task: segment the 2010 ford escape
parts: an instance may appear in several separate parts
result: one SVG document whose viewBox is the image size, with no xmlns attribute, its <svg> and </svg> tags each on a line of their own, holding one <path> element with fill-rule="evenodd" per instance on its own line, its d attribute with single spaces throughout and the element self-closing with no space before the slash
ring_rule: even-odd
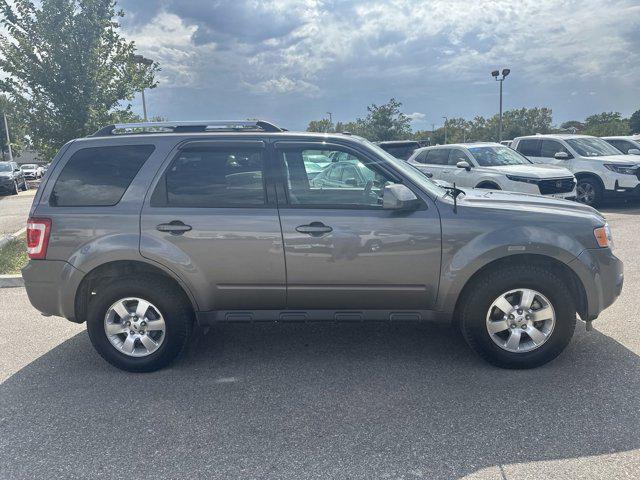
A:
<svg viewBox="0 0 640 480">
<path fill-rule="evenodd" d="M 589 323 L 617 298 L 623 285 L 622 263 L 612 253 L 611 235 L 604 218 L 590 206 L 532 195 L 438 187 L 413 167 L 356 136 L 287 132 L 267 122 L 195 122 L 106 126 L 91 137 L 70 141 L 58 154 L 35 197 L 28 222 L 28 250 L 31 260 L 22 272 L 31 303 L 44 314 L 62 316 L 74 322 L 85 322 L 95 349 L 111 364 L 129 371 L 151 371 L 169 364 L 184 348 L 195 322 L 203 325 L 224 321 L 300 321 L 433 320 L 457 323 L 470 346 L 492 364 L 512 368 L 532 368 L 555 358 L 571 340 L 577 314 Z M 309 180 L 317 173 L 317 156 L 342 159 L 321 184 Z"/>
</svg>

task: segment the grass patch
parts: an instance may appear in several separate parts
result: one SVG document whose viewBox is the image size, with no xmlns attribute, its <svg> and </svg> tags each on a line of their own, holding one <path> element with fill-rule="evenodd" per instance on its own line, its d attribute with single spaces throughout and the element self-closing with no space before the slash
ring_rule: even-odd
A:
<svg viewBox="0 0 640 480">
<path fill-rule="evenodd" d="M 26 237 L 24 234 L 20 236 L 10 241 L 10 242 L 0 249 L 0 274 L 19 274 L 22 267 L 28 262 L 28 258 L 26 250 Z"/>
</svg>

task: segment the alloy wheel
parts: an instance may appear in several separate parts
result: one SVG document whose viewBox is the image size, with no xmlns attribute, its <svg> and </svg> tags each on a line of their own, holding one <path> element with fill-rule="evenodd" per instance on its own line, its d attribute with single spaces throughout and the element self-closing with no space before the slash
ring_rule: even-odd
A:
<svg viewBox="0 0 640 480">
<path fill-rule="evenodd" d="M 486 327 L 492 341 L 501 348 L 513 353 L 521 353 L 533 351 L 541 346 L 550 338 L 556 323 L 556 317 L 554 308 L 548 299 L 538 291 L 524 288 L 520 288 L 505 292 L 493 301 L 487 313 L 486 320 Z"/>
<path fill-rule="evenodd" d="M 584 182 L 586 183 L 578 183 L 576 190 L 576 199 L 580 202 L 589 205 L 593 203 L 596 197 L 596 191 L 594 186 L 590 183 Z"/>
<path fill-rule="evenodd" d="M 162 344 L 165 338 L 166 327 L 164 319 L 159 309 L 149 302 L 143 299 L 134 297 L 129 297 L 118 300 L 109 307 L 104 319 L 104 330 L 109 341 L 117 350 L 126 355 L 134 357 L 143 357 L 154 353 Z"/>
</svg>

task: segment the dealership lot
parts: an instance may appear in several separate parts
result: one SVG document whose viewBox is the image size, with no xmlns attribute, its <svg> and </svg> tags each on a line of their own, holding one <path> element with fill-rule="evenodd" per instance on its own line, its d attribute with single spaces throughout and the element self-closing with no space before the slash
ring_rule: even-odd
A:
<svg viewBox="0 0 640 480">
<path fill-rule="evenodd" d="M 533 371 L 498 370 L 477 359 L 450 328 L 431 324 L 222 325 L 194 338 L 186 356 L 171 368 L 150 374 L 128 374 L 111 367 L 92 350 L 83 326 L 39 315 L 30 305 L 23 288 L 0 289 L 0 479 L 74 477 L 135 478 L 153 474 L 161 478 L 491 478 L 633 478 L 640 469 L 640 335 L 638 331 L 640 267 L 637 257 L 637 233 L 640 228 L 640 204 L 612 206 L 603 209 L 613 228 L 618 254 L 625 263 L 626 279 L 622 297 L 594 323 L 595 331 L 587 334 L 580 322 L 571 345 L 556 361 Z M 1 207 L 20 200 L 16 197 L 0 200 Z"/>
</svg>

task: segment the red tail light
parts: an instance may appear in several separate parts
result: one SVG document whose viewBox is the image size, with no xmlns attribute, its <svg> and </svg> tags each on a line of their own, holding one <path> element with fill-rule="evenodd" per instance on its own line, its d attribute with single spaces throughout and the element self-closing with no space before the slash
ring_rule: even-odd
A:
<svg viewBox="0 0 640 480">
<path fill-rule="evenodd" d="M 44 218 L 29 218 L 27 224 L 26 236 L 27 240 L 27 252 L 30 259 L 45 259 L 51 227 L 51 220 Z"/>
</svg>

